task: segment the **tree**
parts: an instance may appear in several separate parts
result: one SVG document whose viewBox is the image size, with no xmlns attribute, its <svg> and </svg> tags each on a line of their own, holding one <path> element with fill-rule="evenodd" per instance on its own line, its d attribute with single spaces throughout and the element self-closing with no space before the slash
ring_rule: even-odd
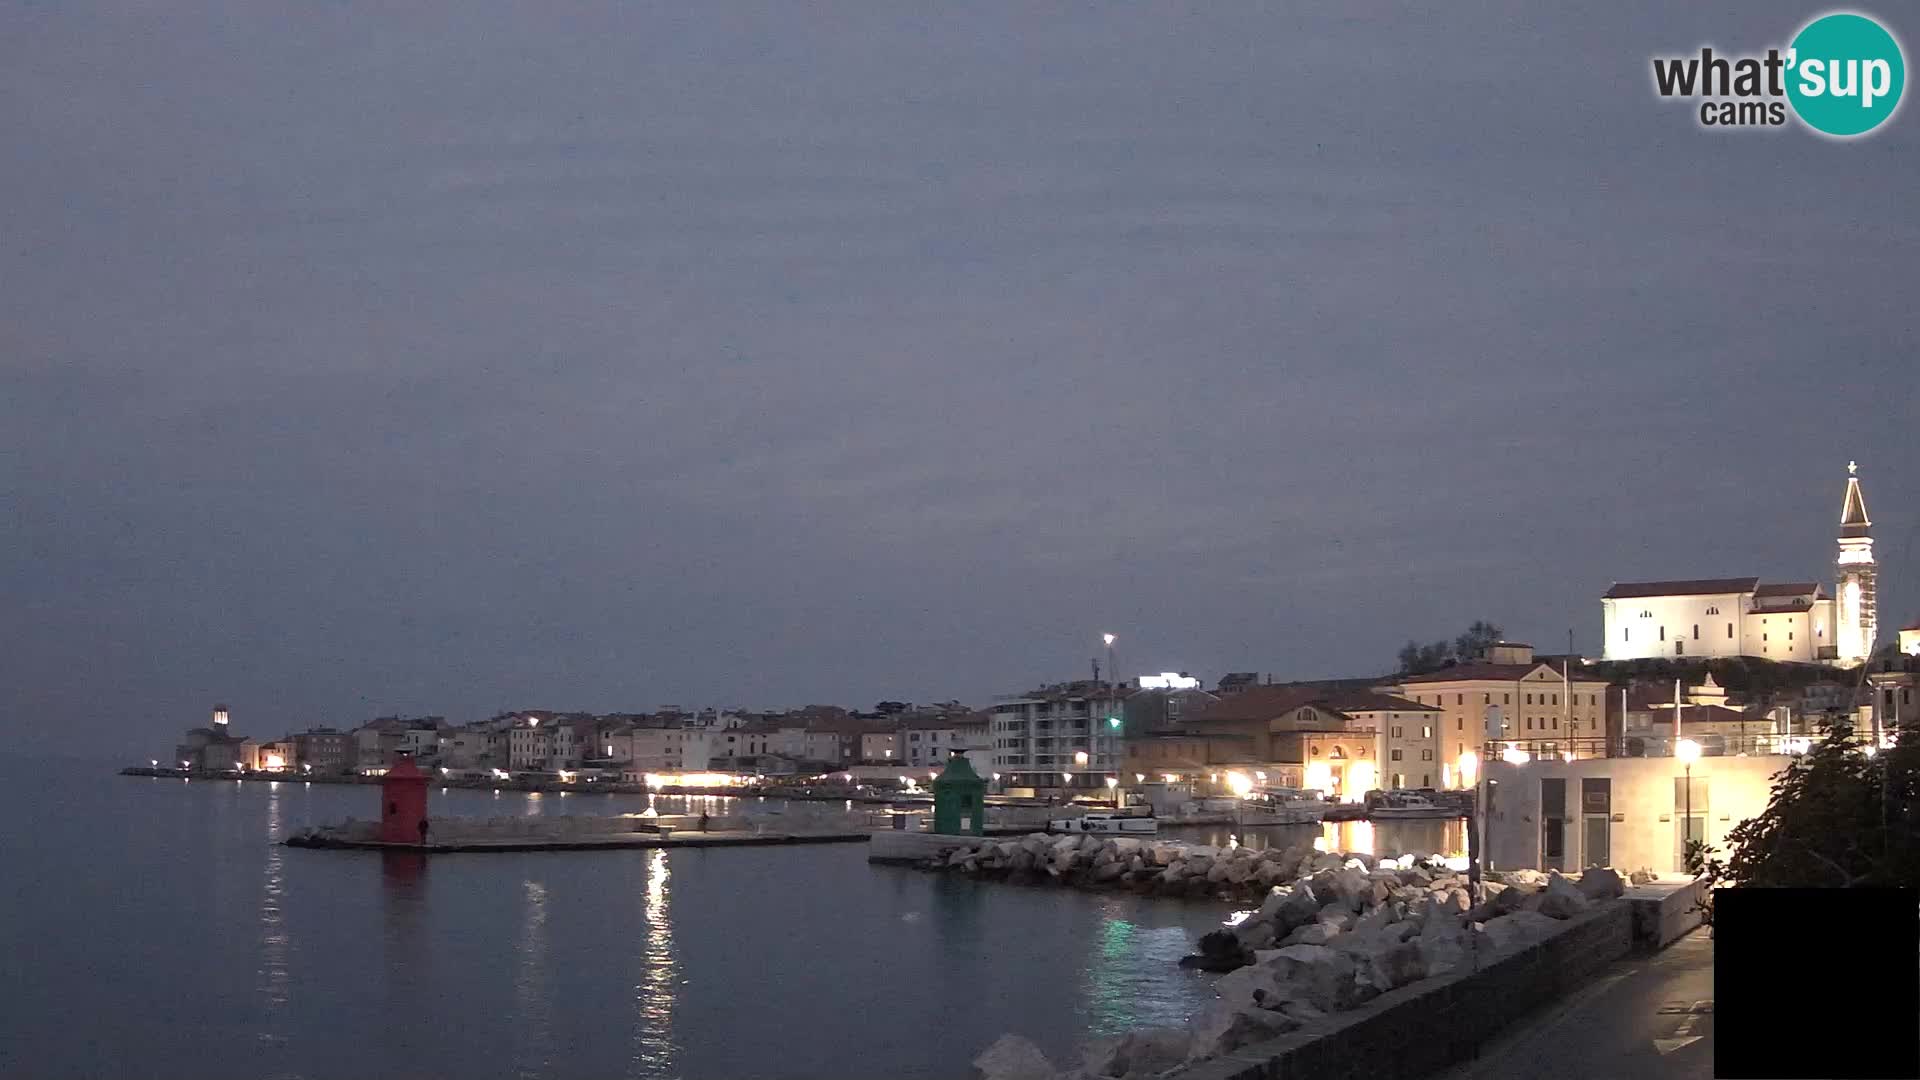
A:
<svg viewBox="0 0 1920 1080">
<path fill-rule="evenodd" d="M 1915 833 L 1920 817 L 1920 724 L 1903 727 L 1892 747 L 1869 754 L 1845 722 L 1830 724 L 1819 742 L 1777 777 L 1766 810 L 1732 829 L 1726 838 L 1733 851 L 1725 863 L 1702 860 L 1710 878 L 1751 887 L 1854 887 L 1920 884 L 1920 844 Z"/>
<path fill-rule="evenodd" d="M 1504 640 L 1504 628 L 1483 620 L 1475 620 L 1467 630 L 1456 638 L 1453 645 L 1454 655 L 1464 663 L 1484 656 L 1492 645 Z"/>
<path fill-rule="evenodd" d="M 1438 640 L 1424 644 L 1410 640 L 1398 652 L 1399 671 L 1404 674 L 1414 675 L 1430 673 L 1456 662 L 1470 662 L 1483 656 L 1489 647 L 1503 639 L 1503 628 L 1483 620 L 1476 620 L 1467 630 L 1452 641 Z"/>
<path fill-rule="evenodd" d="M 1451 645 L 1444 641 L 1435 641 L 1425 645 L 1409 640 L 1400 650 L 1398 657 L 1401 672 L 1410 675 L 1423 674 L 1438 670 L 1454 658 Z"/>
</svg>

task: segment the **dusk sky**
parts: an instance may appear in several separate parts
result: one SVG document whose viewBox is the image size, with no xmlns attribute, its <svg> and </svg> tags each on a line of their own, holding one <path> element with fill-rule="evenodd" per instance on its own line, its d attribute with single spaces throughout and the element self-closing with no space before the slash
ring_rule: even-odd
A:
<svg viewBox="0 0 1920 1080">
<path fill-rule="evenodd" d="M 24 746 L 148 756 L 222 700 L 255 736 L 406 711 L 470 721 L 516 706 L 608 710 L 989 698 L 1087 674 L 1101 631 L 1116 632 L 1122 672 L 1257 670 L 1292 679 L 1381 673 L 1405 639 L 1449 636 L 1482 617 L 1545 649 L 1599 649 L 1600 595 L 1613 580 L 1748 575 L 1830 583 L 1846 461 L 1858 459 L 1878 542 L 1882 636 L 1920 618 L 1920 518 L 1915 515 L 1920 122 L 1911 102 L 1879 133 L 1843 144 L 1798 128 L 1713 132 L 1651 88 L 1651 56 L 1781 46 L 1818 8 L 1802 4 L 1466 5 L 355 4 L 56 3 L 0 7 L 0 653 L 9 733 Z M 1889 7 L 1894 30 L 1920 42 L 1920 14 Z"/>
</svg>

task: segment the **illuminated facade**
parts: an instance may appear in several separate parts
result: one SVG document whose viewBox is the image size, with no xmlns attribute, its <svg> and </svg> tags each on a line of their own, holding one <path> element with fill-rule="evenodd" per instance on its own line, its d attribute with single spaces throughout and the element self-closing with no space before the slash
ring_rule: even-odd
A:
<svg viewBox="0 0 1920 1080">
<path fill-rule="evenodd" d="M 1469 751 L 1479 753 L 1484 738 L 1510 739 L 1539 745 L 1543 752 L 1590 757 L 1605 755 L 1607 681 L 1534 660 L 1530 645 L 1503 642 L 1492 647 L 1487 659 L 1405 679 L 1392 690 L 1401 697 L 1439 709 L 1438 721 L 1420 721 L 1435 727 L 1431 749 L 1436 759 L 1419 761 L 1418 775 L 1431 778 L 1431 783 L 1412 784 L 1413 767 L 1388 770 L 1409 773 L 1407 785 L 1457 789 L 1472 785 L 1472 778 L 1462 774 L 1461 761 Z"/>
<path fill-rule="evenodd" d="M 1877 571 L 1869 531 L 1871 526 L 1857 476 L 1857 466 L 1851 461 L 1841 517 L 1837 570 L 1837 631 L 1838 661 L 1847 667 L 1863 662 L 1871 655 L 1877 635 L 1876 586 Z"/>
<path fill-rule="evenodd" d="M 1870 656 L 1877 633 L 1876 572 L 1868 515 L 1854 464 L 1850 463 L 1841 516 L 1835 592 L 1830 596 L 1818 583 L 1763 584 L 1755 577 L 1617 583 L 1603 595 L 1603 657 L 1607 660 L 1740 656 L 1790 662 L 1856 665 Z"/>
</svg>

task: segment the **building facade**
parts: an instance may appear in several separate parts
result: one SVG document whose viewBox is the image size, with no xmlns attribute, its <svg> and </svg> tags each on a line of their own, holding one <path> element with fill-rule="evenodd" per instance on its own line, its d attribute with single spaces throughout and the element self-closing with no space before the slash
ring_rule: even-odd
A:
<svg viewBox="0 0 1920 1080">
<path fill-rule="evenodd" d="M 993 772 L 1001 774 L 1003 786 L 1040 789 L 1106 789 L 1105 777 L 1117 775 L 1122 762 L 1121 715 L 1123 691 L 1105 683 L 1083 681 L 1044 688 L 1035 692 L 999 700 L 990 708 Z"/>
<path fill-rule="evenodd" d="M 1852 667 L 1868 659 L 1877 638 L 1877 570 L 1868 514 L 1854 463 L 1849 463 L 1839 527 L 1835 585 L 1832 596 L 1816 583 L 1764 584 L 1752 577 L 1616 583 L 1603 596 L 1603 657 L 1608 660 L 1743 656 L 1790 662 L 1826 662 Z"/>
<path fill-rule="evenodd" d="M 1420 773 L 1436 782 L 1410 786 L 1460 789 L 1472 785 L 1474 761 L 1462 761 L 1469 751 L 1477 755 L 1488 738 L 1528 742 L 1542 753 L 1597 757 L 1607 754 L 1605 680 L 1583 675 L 1569 666 L 1561 670 L 1534 660 L 1531 647 L 1517 642 L 1493 645 L 1486 660 L 1401 679 L 1392 689 L 1397 696 L 1441 710 L 1434 734 L 1434 761 L 1421 761 L 1435 768 Z"/>
<path fill-rule="evenodd" d="M 1567 760 L 1551 758 L 1514 765 L 1496 758 L 1486 763 L 1486 834 L 1489 865 L 1494 869 L 1578 870 L 1591 865 L 1610 866 L 1624 873 L 1644 868 L 1662 874 L 1684 873 L 1683 843 L 1690 838 L 1725 850 L 1727 833 L 1738 823 L 1765 810 L 1773 779 L 1792 759 L 1779 755 L 1702 756 L 1689 767 L 1674 756 Z"/>
</svg>

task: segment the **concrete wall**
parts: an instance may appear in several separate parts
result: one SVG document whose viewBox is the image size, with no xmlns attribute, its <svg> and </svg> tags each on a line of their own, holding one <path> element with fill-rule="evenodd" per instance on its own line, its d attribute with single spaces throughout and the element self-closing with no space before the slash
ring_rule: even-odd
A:
<svg viewBox="0 0 1920 1080">
<path fill-rule="evenodd" d="M 1533 761 L 1519 766 L 1496 760 L 1484 766 L 1492 791 L 1486 829 L 1488 857 L 1494 869 L 1551 868 L 1544 853 L 1541 796 L 1543 778 L 1565 778 L 1567 795 L 1566 851 L 1563 868 L 1572 870 L 1588 865 L 1586 812 L 1581 803 L 1581 779 L 1603 777 L 1611 780 L 1611 813 L 1607 823 L 1608 865 L 1623 871 L 1644 868 L 1661 873 L 1680 873 L 1679 842 L 1684 806 L 1683 765 L 1678 759 L 1668 757 Z M 1724 850 L 1726 834 L 1738 823 L 1765 810 L 1774 776 L 1792 760 L 1787 756 L 1702 757 L 1692 765 L 1695 816 L 1702 819 L 1703 840 Z"/>
<path fill-rule="evenodd" d="M 1632 920 L 1628 904 L 1612 901 L 1573 919 L 1556 936 L 1495 960 L 1477 972 L 1421 981 L 1385 994 L 1355 1011 L 1333 1014 L 1282 1038 L 1244 1047 L 1234 1053 L 1168 1074 L 1176 1080 L 1270 1080 L 1277 1077 L 1312 1077 L 1316 1080 L 1374 1080 L 1425 1075 L 1466 1059 L 1498 1031 L 1529 1012 L 1588 984 L 1632 947 Z"/>
</svg>

